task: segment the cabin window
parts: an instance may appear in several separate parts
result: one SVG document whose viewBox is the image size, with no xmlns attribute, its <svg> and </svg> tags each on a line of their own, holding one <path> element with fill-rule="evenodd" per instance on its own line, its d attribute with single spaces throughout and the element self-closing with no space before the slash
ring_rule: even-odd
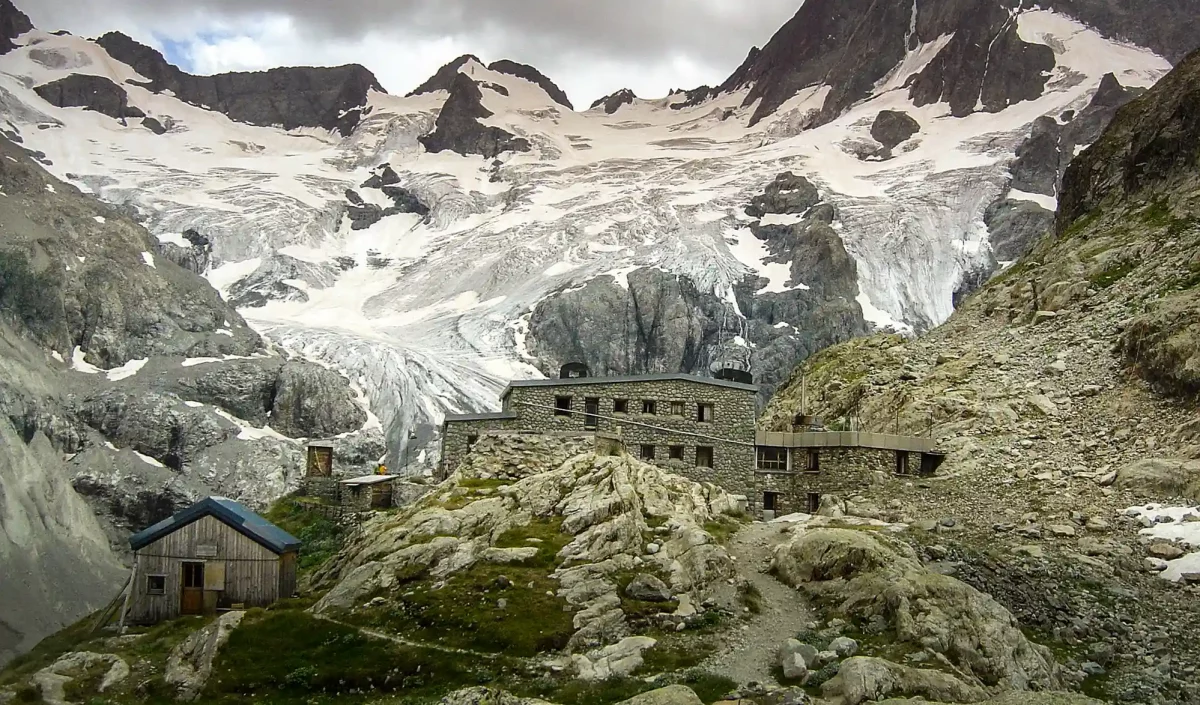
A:
<svg viewBox="0 0 1200 705">
<path fill-rule="evenodd" d="M 165 595 L 166 575 L 147 575 L 146 593 L 153 595 Z"/>
<path fill-rule="evenodd" d="M 714 408 L 712 404 L 702 403 L 697 405 L 697 422 L 710 423 L 713 421 L 714 413 Z"/>
<path fill-rule="evenodd" d="M 896 475 L 908 475 L 909 473 L 908 453 L 904 451 L 896 451 Z"/>
<path fill-rule="evenodd" d="M 711 447 L 705 447 L 701 446 L 696 448 L 696 467 L 707 468 L 712 468 L 713 466 L 714 449 Z"/>
<path fill-rule="evenodd" d="M 807 493 L 806 504 L 807 513 L 815 515 L 819 510 L 821 502 L 821 495 L 818 493 Z"/>
<path fill-rule="evenodd" d="M 649 415 L 656 415 L 656 400 L 642 400 L 642 413 Z"/>
<path fill-rule="evenodd" d="M 584 425 L 586 429 L 593 430 L 597 429 L 599 424 L 599 415 L 600 400 L 597 398 L 585 398 L 585 412 Z"/>
<path fill-rule="evenodd" d="M 759 447 L 757 451 L 758 459 L 757 465 L 759 470 L 770 471 L 787 471 L 787 449 L 774 447 Z"/>
<path fill-rule="evenodd" d="M 469 450 L 478 442 L 479 438 L 478 434 L 471 434 L 467 436 L 467 446 Z"/>
<path fill-rule="evenodd" d="M 555 404 L 555 416 L 571 416 L 572 397 L 561 397 L 556 397 Z"/>
<path fill-rule="evenodd" d="M 671 460 L 675 460 L 684 461 L 684 446 L 671 446 L 669 449 L 669 457 Z"/>
<path fill-rule="evenodd" d="M 763 499 L 763 509 L 766 511 L 776 511 L 779 506 L 778 497 L 778 493 L 774 492 L 765 492 Z"/>
<path fill-rule="evenodd" d="M 684 414 L 685 403 L 681 401 L 673 401 L 670 403 L 671 415 L 674 416 L 678 416 L 682 417 Z"/>
<path fill-rule="evenodd" d="M 807 450 L 806 468 L 806 472 L 811 473 L 820 473 L 820 458 L 819 451 L 815 450 Z"/>
<path fill-rule="evenodd" d="M 204 563 L 196 562 L 185 562 L 182 564 L 183 574 L 183 588 L 203 589 L 205 587 L 204 580 Z M 355 491 L 361 488 L 355 487 Z"/>
<path fill-rule="evenodd" d="M 640 445 L 640 455 L 642 460 L 651 461 L 655 459 L 655 445 Z"/>
<path fill-rule="evenodd" d="M 628 400 L 624 399 L 614 399 L 613 404 L 613 411 L 617 414 L 626 414 L 628 411 Z"/>
</svg>

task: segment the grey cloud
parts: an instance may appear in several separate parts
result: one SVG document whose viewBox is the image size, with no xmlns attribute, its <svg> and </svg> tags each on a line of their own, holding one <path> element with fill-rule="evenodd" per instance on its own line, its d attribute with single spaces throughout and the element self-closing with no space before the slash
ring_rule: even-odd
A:
<svg viewBox="0 0 1200 705">
<path fill-rule="evenodd" d="M 78 33 L 95 34 L 127 24 L 163 33 L 186 31 L 201 17 L 233 26 L 266 15 L 288 15 L 307 42 L 347 42 L 371 35 L 384 35 L 397 41 L 451 37 L 486 61 L 507 58 L 536 66 L 558 82 L 570 85 L 572 67 L 594 60 L 624 67 L 630 72 L 682 58 L 705 68 L 715 83 L 736 68 L 752 45 L 761 45 L 798 10 L 801 0 L 455 0 L 84 0 L 43 0 L 20 0 L 36 25 L 45 29 L 65 28 Z M 389 85 L 390 91 L 406 91 L 427 77 L 413 75 L 409 86 Z M 370 67 L 386 61 L 386 57 L 363 57 L 360 61 Z M 571 96 L 581 102 L 598 96 Z"/>
</svg>

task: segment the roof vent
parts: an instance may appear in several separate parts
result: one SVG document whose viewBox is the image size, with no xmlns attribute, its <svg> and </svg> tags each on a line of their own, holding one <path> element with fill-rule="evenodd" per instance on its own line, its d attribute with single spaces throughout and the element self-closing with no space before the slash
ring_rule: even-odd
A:
<svg viewBox="0 0 1200 705">
<path fill-rule="evenodd" d="M 748 371 L 740 368 L 740 366 L 725 366 L 716 371 L 715 376 L 716 379 L 734 382 L 744 384 L 753 384 L 753 375 Z"/>
<path fill-rule="evenodd" d="M 589 368 L 585 363 L 579 362 L 571 362 L 563 365 L 560 369 L 560 379 L 566 379 L 585 378 L 589 376 Z"/>
</svg>

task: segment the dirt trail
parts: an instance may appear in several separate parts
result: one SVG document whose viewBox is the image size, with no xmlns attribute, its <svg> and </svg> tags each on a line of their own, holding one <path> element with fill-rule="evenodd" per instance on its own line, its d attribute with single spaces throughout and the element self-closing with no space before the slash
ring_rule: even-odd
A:
<svg viewBox="0 0 1200 705">
<path fill-rule="evenodd" d="M 728 544 L 729 554 L 735 557 L 739 576 L 754 584 L 762 595 L 762 610 L 730 634 L 720 650 L 702 664 L 702 668 L 728 677 L 742 685 L 755 681 L 765 684 L 776 684 L 772 670 L 777 664 L 777 650 L 783 642 L 801 632 L 813 617 L 805 601 L 799 593 L 765 572 L 768 567 L 773 547 L 784 537 L 779 534 L 782 525 L 755 523 L 740 530 Z"/>
</svg>

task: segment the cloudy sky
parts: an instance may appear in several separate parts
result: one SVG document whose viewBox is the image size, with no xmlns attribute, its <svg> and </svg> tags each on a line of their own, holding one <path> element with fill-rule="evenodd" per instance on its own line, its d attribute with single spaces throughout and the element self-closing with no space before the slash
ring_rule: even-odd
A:
<svg viewBox="0 0 1200 705">
<path fill-rule="evenodd" d="M 740 63 L 751 46 L 761 45 L 798 10 L 802 0 L 15 0 L 37 27 L 91 37 L 116 29 L 163 51 L 171 61 L 194 73 L 260 69 L 284 65 L 334 65 L 361 62 L 374 72 L 389 93 L 407 93 L 441 66 L 462 53 L 473 53 L 486 62 L 506 58 L 536 66 L 564 89 L 577 107 L 626 86 L 642 97 L 660 97 L 672 89 L 719 83 Z"/>
</svg>

